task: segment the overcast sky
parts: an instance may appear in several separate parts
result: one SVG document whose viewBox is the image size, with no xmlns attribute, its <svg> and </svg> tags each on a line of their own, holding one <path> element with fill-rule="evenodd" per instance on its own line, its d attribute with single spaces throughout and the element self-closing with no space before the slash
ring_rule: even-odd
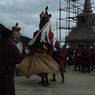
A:
<svg viewBox="0 0 95 95">
<path fill-rule="evenodd" d="M 11 29 L 12 24 L 13 25 L 15 25 L 16 22 L 18 22 L 20 27 L 21 27 L 21 33 L 26 36 L 31 37 L 32 37 L 33 32 L 38 29 L 39 21 L 39 16 L 42 10 L 43 11 L 45 7 L 46 6 L 48 5 L 49 9 L 49 13 L 53 14 L 52 15 L 52 22 L 53 32 L 56 31 L 56 19 L 58 19 L 58 14 L 59 16 L 58 12 L 59 4 L 59 0 L 0 0 L 0 23 L 4 24 L 7 27 Z M 65 5 L 64 0 L 60 0 L 63 2 L 61 3 L 63 8 Z M 62 15 L 64 16 L 65 14 L 63 13 Z"/>
<path fill-rule="evenodd" d="M 22 30 L 21 31 L 22 34 L 27 36 L 32 37 L 33 32 L 38 29 L 39 22 L 40 18 L 39 20 L 39 16 L 41 12 L 41 10 L 42 12 L 47 4 L 49 7 L 49 13 L 52 13 L 52 22 L 55 22 L 57 18 L 57 13 L 55 13 L 59 10 L 57 10 L 59 5 L 58 4 L 58 0 L 0 0 L 0 23 L 4 24 L 6 27 L 11 28 L 11 26 L 15 24 L 17 22 L 19 22 L 19 26 L 20 25 Z"/>
</svg>

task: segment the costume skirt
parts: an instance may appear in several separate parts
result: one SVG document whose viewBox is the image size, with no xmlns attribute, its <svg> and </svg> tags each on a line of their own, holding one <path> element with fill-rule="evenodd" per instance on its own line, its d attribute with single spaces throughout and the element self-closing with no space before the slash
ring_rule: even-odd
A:
<svg viewBox="0 0 95 95">
<path fill-rule="evenodd" d="M 59 71 L 59 65 L 55 62 L 57 61 L 55 61 L 47 54 L 36 53 L 32 56 L 26 57 L 19 65 L 19 69 L 21 73 L 25 75 L 25 76 L 29 78 L 31 75 L 36 74 L 38 75 L 42 73 L 55 74 L 57 74 Z"/>
</svg>

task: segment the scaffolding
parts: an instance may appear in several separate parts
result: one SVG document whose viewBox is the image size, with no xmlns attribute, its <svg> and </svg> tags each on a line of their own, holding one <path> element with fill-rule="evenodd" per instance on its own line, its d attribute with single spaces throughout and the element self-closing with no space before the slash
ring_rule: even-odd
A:
<svg viewBox="0 0 95 95">
<path fill-rule="evenodd" d="M 78 26 L 76 25 L 77 23 L 77 16 L 81 11 L 82 13 L 83 3 L 83 2 L 79 0 L 64 0 L 64 5 L 62 6 L 61 0 L 59 0 L 59 17 L 56 22 L 56 28 L 57 26 L 56 31 L 57 31 L 56 34 L 56 39 L 57 37 L 58 41 L 67 43 L 66 42 L 65 39 L 62 39 L 62 32 L 64 32 L 66 38 L 67 34 L 68 35 L 72 28 L 73 27 Z M 65 16 L 63 19 L 62 13 L 66 13 L 64 14 Z"/>
</svg>

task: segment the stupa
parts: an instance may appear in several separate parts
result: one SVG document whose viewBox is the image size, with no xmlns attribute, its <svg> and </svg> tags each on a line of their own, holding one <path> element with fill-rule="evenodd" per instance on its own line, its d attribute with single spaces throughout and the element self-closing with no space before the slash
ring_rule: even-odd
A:
<svg viewBox="0 0 95 95">
<path fill-rule="evenodd" d="M 83 12 L 78 15 L 77 16 L 77 26 L 72 28 L 71 32 L 69 34 L 66 38 L 66 42 L 68 43 L 71 48 L 82 47 L 94 47 L 95 45 L 95 13 L 93 13 L 91 5 L 91 0 L 85 0 Z"/>
</svg>

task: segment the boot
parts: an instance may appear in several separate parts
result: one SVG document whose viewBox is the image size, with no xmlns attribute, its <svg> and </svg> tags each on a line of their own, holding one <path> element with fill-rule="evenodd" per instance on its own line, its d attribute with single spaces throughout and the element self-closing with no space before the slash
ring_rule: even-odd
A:
<svg viewBox="0 0 95 95">
<path fill-rule="evenodd" d="M 39 84 L 43 84 L 45 81 L 43 75 L 41 78 L 41 81 L 37 83 Z"/>
<path fill-rule="evenodd" d="M 61 77 L 62 79 L 61 83 L 64 83 L 64 72 L 63 71 L 59 72 L 61 73 Z"/>
<path fill-rule="evenodd" d="M 45 78 L 44 86 L 49 86 L 48 76 L 47 75 L 43 78 Z"/>
</svg>

